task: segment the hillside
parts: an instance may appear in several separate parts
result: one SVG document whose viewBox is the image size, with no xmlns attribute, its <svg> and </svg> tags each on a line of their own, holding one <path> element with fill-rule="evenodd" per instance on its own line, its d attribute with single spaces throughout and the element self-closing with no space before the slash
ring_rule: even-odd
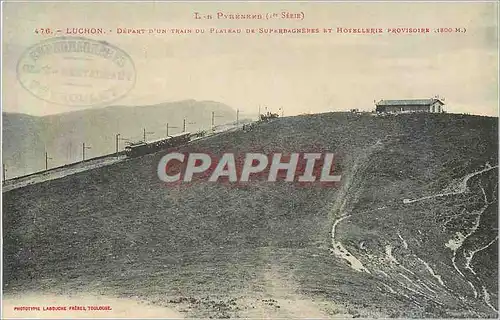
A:
<svg viewBox="0 0 500 320">
<path fill-rule="evenodd" d="M 86 158 L 99 156 L 116 152 L 116 134 L 120 133 L 121 137 L 134 141 L 143 140 L 143 129 L 148 130 L 147 139 L 151 140 L 167 136 L 167 122 L 170 128 L 169 134 L 177 133 L 182 131 L 183 119 L 187 118 L 187 130 L 209 129 L 211 125 L 211 113 L 216 112 L 215 124 L 235 121 L 236 111 L 220 102 L 186 100 L 182 101 L 156 105 L 131 107 L 115 106 L 97 109 L 90 109 L 40 117 L 31 116 L 23 114 L 3 113 L 3 160 L 6 165 L 8 178 L 16 177 L 45 169 L 45 150 L 49 154 L 49 167 L 54 167 L 82 160 L 82 142 L 92 148 L 86 150 Z M 119 146 L 122 151 L 125 146 L 125 141 L 120 140 Z"/>
<path fill-rule="evenodd" d="M 4 253 L 4 288 L 6 295 L 27 292 L 67 294 L 76 291 L 88 294 L 144 298 L 158 306 L 168 306 L 189 317 L 281 317 L 383 317 L 496 318 L 498 294 L 498 189 L 498 118 L 444 114 L 411 114 L 383 117 L 342 113 L 329 113 L 279 119 L 256 127 L 250 132 L 237 131 L 190 144 L 179 151 L 242 152 L 271 152 L 330 151 L 341 154 L 342 181 L 340 188 L 307 187 L 283 182 L 255 182 L 235 188 L 223 184 L 204 182 L 167 187 L 155 176 L 160 153 L 6 192 L 3 199 Z"/>
</svg>

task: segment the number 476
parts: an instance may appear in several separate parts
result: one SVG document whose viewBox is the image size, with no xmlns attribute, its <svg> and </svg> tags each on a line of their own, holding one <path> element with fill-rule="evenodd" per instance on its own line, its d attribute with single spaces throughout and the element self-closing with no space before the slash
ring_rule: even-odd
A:
<svg viewBox="0 0 500 320">
<path fill-rule="evenodd" d="M 37 28 L 36 30 L 35 28 L 35 33 L 38 34 L 51 34 L 52 32 L 50 28 Z"/>
</svg>

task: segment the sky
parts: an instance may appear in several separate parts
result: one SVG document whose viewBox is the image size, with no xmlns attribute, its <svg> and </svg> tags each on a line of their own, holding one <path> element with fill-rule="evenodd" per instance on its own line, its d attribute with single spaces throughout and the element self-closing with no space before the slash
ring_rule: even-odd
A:
<svg viewBox="0 0 500 320">
<path fill-rule="evenodd" d="M 374 110 L 374 100 L 444 97 L 447 112 L 498 116 L 498 27 L 497 4 L 493 2 L 361 3 L 357 2 L 313 3 L 98 3 L 34 3 L 3 3 L 3 111 L 42 115 L 78 110 L 75 106 L 56 105 L 37 98 L 21 86 L 16 75 L 16 65 L 27 48 L 49 37 L 34 33 L 35 28 L 48 27 L 53 29 L 80 28 L 102 28 L 106 30 L 121 28 L 243 28 L 243 34 L 191 34 L 125 35 L 114 32 L 98 35 L 82 35 L 90 39 L 106 41 L 128 53 L 134 62 L 136 73 L 136 84 L 123 98 L 111 104 L 137 106 L 188 99 L 219 101 L 240 110 L 242 114 L 256 114 L 259 106 L 275 111 L 282 107 L 286 115 L 355 109 Z M 340 34 L 335 32 L 336 27 L 349 28 L 442 28 L 466 28 L 466 33 L 391 34 Z M 285 12 L 304 12 L 303 20 L 272 19 L 268 20 L 225 20 L 216 18 L 217 13 L 278 13 Z M 306 34 L 245 34 L 247 28 L 334 28 L 334 33 Z M 213 15 L 215 19 L 194 19 L 194 12 Z"/>
</svg>

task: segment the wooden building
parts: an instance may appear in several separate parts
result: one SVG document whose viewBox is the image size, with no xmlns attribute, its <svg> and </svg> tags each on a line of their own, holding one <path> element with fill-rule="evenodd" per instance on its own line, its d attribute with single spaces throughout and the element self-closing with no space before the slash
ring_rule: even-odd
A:
<svg viewBox="0 0 500 320">
<path fill-rule="evenodd" d="M 398 100 L 381 100 L 378 102 L 376 102 L 376 112 L 404 113 L 419 112 L 441 113 L 443 111 L 443 107 L 444 103 L 440 99 L 436 98 L 430 99 L 420 99 Z"/>
</svg>

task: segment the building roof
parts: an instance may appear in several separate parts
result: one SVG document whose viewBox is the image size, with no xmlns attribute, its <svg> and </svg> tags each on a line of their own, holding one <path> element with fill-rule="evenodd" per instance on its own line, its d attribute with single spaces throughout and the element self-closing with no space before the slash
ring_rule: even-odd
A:
<svg viewBox="0 0 500 320">
<path fill-rule="evenodd" d="M 431 98 L 433 99 L 416 99 L 394 100 L 381 100 L 375 104 L 377 105 L 375 106 L 428 106 L 433 104 L 436 102 L 440 102 L 441 105 L 445 105 L 444 104 L 441 100 L 436 98 Z"/>
</svg>

